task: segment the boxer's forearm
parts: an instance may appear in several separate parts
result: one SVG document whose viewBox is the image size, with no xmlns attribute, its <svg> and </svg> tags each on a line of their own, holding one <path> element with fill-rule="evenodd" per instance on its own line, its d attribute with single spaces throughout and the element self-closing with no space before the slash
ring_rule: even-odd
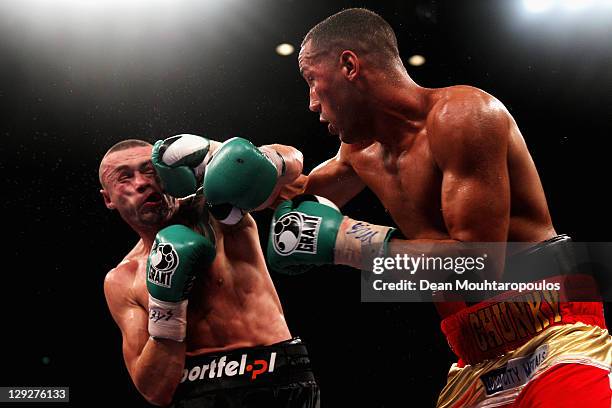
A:
<svg viewBox="0 0 612 408">
<path fill-rule="evenodd" d="M 291 182 L 297 178 L 302 173 L 303 167 L 303 154 L 297 149 L 291 146 L 276 144 L 272 144 L 270 145 L 262 146 L 262 148 L 269 148 L 275 150 L 282 158 L 284 162 L 284 173 L 279 176 L 279 184 L 286 184 Z"/>
<path fill-rule="evenodd" d="M 171 400 L 180 380 L 184 366 L 186 346 L 184 342 L 178 342 L 171 340 L 149 338 L 136 362 L 133 372 L 133 378 L 135 386 L 148 402 L 153 404 L 162 406 L 170 404 Z"/>
<path fill-rule="evenodd" d="M 303 165 L 303 155 L 299 150 L 291 146 L 276 144 L 261 146 L 261 150 L 272 150 L 278 153 L 283 160 L 276 166 L 280 168 L 279 177 L 272 193 L 266 201 L 255 210 L 259 210 L 270 207 L 274 208 L 279 201 L 279 197 L 285 199 L 301 193 L 306 182 L 306 176 L 302 175 Z"/>
</svg>

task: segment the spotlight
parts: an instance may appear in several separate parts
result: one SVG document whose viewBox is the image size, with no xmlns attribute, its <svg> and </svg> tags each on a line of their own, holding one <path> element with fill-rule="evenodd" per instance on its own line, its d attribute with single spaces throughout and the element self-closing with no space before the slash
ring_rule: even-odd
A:
<svg viewBox="0 0 612 408">
<path fill-rule="evenodd" d="M 277 54 L 283 56 L 288 56 L 294 53 L 294 46 L 288 43 L 282 43 L 277 46 L 276 49 Z"/>
<path fill-rule="evenodd" d="M 588 7 L 592 5 L 592 0 L 562 0 L 561 3 L 562 7 L 566 10 L 571 11 L 578 11 Z"/>
<path fill-rule="evenodd" d="M 535 13 L 543 12 L 549 10 L 554 6 L 555 0 L 523 0 L 523 4 L 527 11 Z"/>
<path fill-rule="evenodd" d="M 424 64 L 425 63 L 425 59 L 423 56 L 419 55 L 414 55 L 410 57 L 408 61 L 410 65 L 415 66 L 420 66 Z"/>
</svg>

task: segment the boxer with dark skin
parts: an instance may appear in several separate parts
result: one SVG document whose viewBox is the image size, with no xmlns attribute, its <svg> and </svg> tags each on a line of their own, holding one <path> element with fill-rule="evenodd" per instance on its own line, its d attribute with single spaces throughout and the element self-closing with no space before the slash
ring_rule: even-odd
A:
<svg viewBox="0 0 612 408">
<path fill-rule="evenodd" d="M 100 165 L 101 193 L 107 208 L 118 211 L 123 220 L 141 237 L 135 246 L 105 278 L 104 290 L 109 309 L 123 336 L 123 354 L 126 365 L 136 387 L 148 402 L 158 405 L 169 405 L 182 374 L 186 356 L 225 351 L 240 348 L 274 344 L 291 338 L 280 301 L 266 267 L 258 236 L 256 223 L 248 213 L 237 225 L 229 226 L 221 224 L 211 217 L 209 221 L 215 233 L 216 256 L 211 266 L 200 272 L 190 296 L 187 315 L 187 338 L 182 342 L 150 337 L 147 327 L 149 318 L 146 273 L 147 259 L 157 232 L 167 225 L 180 222 L 195 227 L 194 210 L 198 217 L 206 217 L 205 212 L 198 210 L 192 200 L 175 199 L 163 194 L 151 160 L 152 146 L 145 142 L 131 140 L 113 148 L 105 155 Z M 296 177 L 302 171 L 301 152 L 285 146 L 274 145 L 275 149 L 291 159 L 286 161 L 287 171 L 279 185 Z"/>
<path fill-rule="evenodd" d="M 543 241 L 555 235 L 542 186 L 535 166 L 515 121 L 501 102 L 483 91 L 469 86 L 457 86 L 435 89 L 421 87 L 410 78 L 395 48 L 370 49 L 351 43 L 316 41 L 306 36 L 299 54 L 299 69 L 309 87 L 309 109 L 318 114 L 321 122 L 327 125 L 330 133 L 339 137 L 341 143 L 337 155 L 310 171 L 305 192 L 325 196 L 340 207 L 366 187 L 370 188 L 381 201 L 408 240 L 497 242 L 502 241 Z"/>
<path fill-rule="evenodd" d="M 389 24 L 373 12 L 363 9 L 348 9 L 329 17 L 310 30 L 303 40 L 298 58 L 300 72 L 309 88 L 309 108 L 341 142 L 337 154 L 297 180 L 292 187 L 307 193 L 276 210 L 268 256 L 280 269 L 298 265 L 334 263 L 361 268 L 358 232 L 367 228 L 369 241 L 375 236 L 385 237 L 384 243 L 419 243 L 502 242 L 549 243 L 559 239 L 553 225 L 538 172 L 515 120 L 500 101 L 482 90 L 468 86 L 454 86 L 436 89 L 423 87 L 415 83 L 407 72 L 400 58 L 395 35 Z M 484 316 L 486 302 L 467 307 L 465 302 L 436 305 L 444 318 L 442 328 L 460 361 L 451 368 L 449 380 L 438 401 L 440 407 L 468 407 L 490 399 L 491 406 L 528 407 L 545 396 L 554 406 L 578 398 L 590 398 L 589 406 L 610 406 L 609 374 L 611 342 L 605 327 L 601 302 L 563 302 L 564 312 L 559 316 L 546 316 L 546 328 L 535 339 L 516 334 L 508 344 L 497 331 L 498 323 Z M 280 221 L 299 218 L 300 212 L 334 221 L 335 229 L 331 230 L 333 249 L 323 255 L 320 247 L 312 255 L 294 250 Z M 389 212 L 404 237 L 398 237 L 392 229 L 350 219 L 312 195 L 322 196 L 341 207 L 366 187 L 370 188 Z M 483 378 L 496 370 L 505 371 L 505 363 L 512 358 L 532 358 L 537 347 L 544 342 L 548 348 L 547 359 L 539 368 L 548 372 L 530 383 L 508 382 L 505 390 L 486 390 Z M 579 347 L 569 351 L 570 336 L 583 336 Z M 584 356 L 580 364 L 572 364 L 572 354 Z M 320 242 L 331 233 L 319 233 Z M 551 327 L 561 321 L 569 324 Z M 508 256 L 524 256 L 509 252 Z"/>
</svg>

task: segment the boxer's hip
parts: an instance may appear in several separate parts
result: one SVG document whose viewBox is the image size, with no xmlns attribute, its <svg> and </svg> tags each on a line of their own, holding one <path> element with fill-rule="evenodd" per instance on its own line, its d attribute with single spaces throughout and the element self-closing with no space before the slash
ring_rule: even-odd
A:
<svg viewBox="0 0 612 408">
<path fill-rule="evenodd" d="M 273 345 L 233 350 L 223 353 L 207 354 L 187 357 L 181 381 L 175 393 L 173 407 L 243 407 L 272 406 L 295 407 L 319 407 L 319 389 L 311 368 L 307 348 L 298 337 Z"/>
<path fill-rule="evenodd" d="M 523 253 L 512 256 L 507 263 L 506 272 L 514 276 L 529 272 L 529 276 L 537 276 L 552 281 L 562 282 L 562 290 L 536 290 L 521 292 L 507 292 L 499 296 L 460 310 L 443 319 L 441 326 L 451 348 L 459 358 L 459 365 L 468 364 L 475 364 L 488 359 L 494 359 L 520 347 L 551 327 L 579 322 L 606 329 L 603 311 L 603 304 L 599 301 L 590 301 L 597 298 L 597 286 L 593 277 L 582 272 L 572 255 L 571 239 L 565 235 L 536 245 Z"/>
<path fill-rule="evenodd" d="M 446 408 L 498 406 L 512 403 L 527 385 L 546 373 L 550 369 L 561 364 L 580 364 L 595 367 L 610 373 L 612 362 L 612 340 L 607 330 L 579 322 L 551 327 L 534 337 L 517 349 L 495 359 L 483 361 L 477 364 L 462 366 L 453 363 L 448 375 L 448 381 L 440 395 L 437 406 Z"/>
</svg>

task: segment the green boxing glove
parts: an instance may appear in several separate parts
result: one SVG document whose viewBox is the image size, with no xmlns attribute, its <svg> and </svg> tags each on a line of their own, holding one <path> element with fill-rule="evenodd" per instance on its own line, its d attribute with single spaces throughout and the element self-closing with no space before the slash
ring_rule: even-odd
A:
<svg viewBox="0 0 612 408">
<path fill-rule="evenodd" d="M 273 216 L 267 250 L 268 263 L 273 271 L 288 274 L 303 272 L 306 266 L 330 264 L 348 265 L 358 269 L 362 268 L 363 257 L 370 254 L 363 251 L 384 251 L 389 240 L 396 229 L 391 227 L 376 225 L 354 220 L 341 214 L 338 208 L 330 201 L 322 197 L 311 195 L 300 195 L 280 203 Z"/>
<path fill-rule="evenodd" d="M 159 231 L 156 237 L 147 262 L 147 287 L 149 294 L 149 322 L 148 326 L 149 334 L 155 338 L 164 338 L 182 342 L 186 334 L 186 321 L 188 297 L 196 276 L 204 268 L 212 263 L 216 255 L 214 243 L 208 238 L 183 225 L 172 225 Z"/>
<path fill-rule="evenodd" d="M 259 149 L 246 139 L 235 137 L 223 143 L 207 166 L 206 172 L 203 183 L 203 192 L 210 209 L 211 214 L 219 221 L 226 224 L 235 224 L 240 221 L 245 213 L 262 205 L 271 195 L 277 182 L 278 177 L 284 173 L 284 160 L 275 150 L 268 148 Z"/>
<path fill-rule="evenodd" d="M 210 159 L 211 141 L 203 137 L 189 134 L 181 134 L 162 140 L 157 141 L 154 145 L 152 152 L 152 162 L 160 179 L 165 192 L 174 197 L 181 198 L 194 194 L 199 187 L 205 172 L 206 164 Z"/>
</svg>

